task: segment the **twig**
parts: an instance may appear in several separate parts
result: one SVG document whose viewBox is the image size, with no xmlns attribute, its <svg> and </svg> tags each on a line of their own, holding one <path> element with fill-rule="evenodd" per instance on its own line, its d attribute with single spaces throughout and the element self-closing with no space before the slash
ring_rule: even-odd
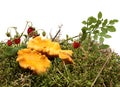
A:
<svg viewBox="0 0 120 87">
<path fill-rule="evenodd" d="M 53 37 L 52 40 L 53 42 L 59 33 L 60 33 L 61 29 L 59 29 L 55 36 L 54 35 L 54 39 Z"/>
<path fill-rule="evenodd" d="M 112 85 L 112 79 L 110 82 L 110 87 L 114 87 Z"/>
<path fill-rule="evenodd" d="M 81 49 L 84 54 L 85 58 L 88 59 L 88 51 L 87 53 L 81 45 L 80 47 Z"/>
<path fill-rule="evenodd" d="M 63 25 L 61 24 L 62 25 L 58 26 L 59 29 L 54 37 L 53 39 L 52 37 L 52 41 L 56 40 L 55 39 L 61 31 L 61 29 Z"/>
<path fill-rule="evenodd" d="M 105 83 L 103 81 L 103 86 L 106 87 Z"/>
<path fill-rule="evenodd" d="M 111 57 L 111 53 L 110 53 L 107 59 L 99 72 L 93 82 L 91 86 L 92 87 L 93 87 L 98 78 L 105 67 L 107 63 Z"/>
<path fill-rule="evenodd" d="M 21 37 L 24 33 L 27 27 L 28 23 L 29 22 L 27 22 L 23 31 L 20 36 Z"/>
<path fill-rule="evenodd" d="M 76 35 L 76 36 L 69 38 L 63 41 L 67 41 L 71 39 L 71 38 L 75 38 L 80 36 L 81 35 Z"/>
</svg>

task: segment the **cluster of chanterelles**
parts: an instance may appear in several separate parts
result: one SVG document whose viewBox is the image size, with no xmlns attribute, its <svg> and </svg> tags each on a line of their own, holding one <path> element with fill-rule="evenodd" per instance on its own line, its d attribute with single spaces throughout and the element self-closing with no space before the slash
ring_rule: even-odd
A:
<svg viewBox="0 0 120 87">
<path fill-rule="evenodd" d="M 16 60 L 18 61 L 21 67 L 27 69 L 27 68 L 31 70 L 32 70 L 38 74 L 46 72 L 48 68 L 49 68 L 51 63 L 49 59 L 47 58 L 50 57 L 59 57 L 63 62 L 63 63 L 67 64 L 66 63 L 72 64 L 74 63 L 71 57 L 73 52 L 70 50 L 62 50 L 58 42 L 53 42 L 49 39 L 42 39 L 42 38 L 38 36 L 34 38 L 29 41 L 27 45 L 27 48 L 19 50 L 18 52 L 18 56 Z"/>
</svg>

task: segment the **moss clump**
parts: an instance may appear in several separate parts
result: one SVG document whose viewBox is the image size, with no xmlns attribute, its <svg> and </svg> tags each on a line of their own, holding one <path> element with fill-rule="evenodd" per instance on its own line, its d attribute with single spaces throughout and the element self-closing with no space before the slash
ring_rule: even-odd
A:
<svg viewBox="0 0 120 87">
<path fill-rule="evenodd" d="M 16 61 L 17 54 L 14 51 L 14 56 L 9 55 L 0 57 L 0 86 L 3 87 L 17 87 L 15 86 L 22 87 L 43 87 L 41 86 L 48 87 L 63 87 L 67 86 L 68 87 L 72 87 L 76 86 L 83 87 L 83 86 L 87 87 L 91 86 L 95 79 L 98 74 L 108 58 L 109 56 L 109 59 L 104 67 L 102 71 L 97 79 L 94 84 L 94 87 L 100 87 L 104 86 L 108 87 L 111 86 L 116 87 L 120 86 L 119 81 L 120 83 L 120 56 L 113 52 L 107 49 L 102 49 L 97 46 L 97 44 L 93 44 L 89 50 L 85 50 L 86 45 L 85 44 L 81 44 L 81 45 L 79 48 L 75 49 L 72 47 L 72 45 L 66 42 L 63 42 L 65 43 L 61 45 L 62 48 L 69 49 L 73 50 L 73 58 L 75 62 L 75 64 L 73 65 L 65 65 L 60 62 L 59 58 L 54 58 L 56 59 L 52 60 L 52 66 L 49 71 L 44 74 L 40 75 L 37 75 L 33 73 L 33 72 L 29 70 L 25 70 L 19 67 L 19 65 Z M 7 52 L 7 50 L 2 45 L 0 49 L 0 52 Z M 22 45 L 21 45 L 16 48 L 21 49 Z M 9 51 L 14 49 L 14 46 L 12 49 L 12 46 L 10 50 L 9 48 Z M 66 45 L 67 43 L 67 47 Z"/>
</svg>

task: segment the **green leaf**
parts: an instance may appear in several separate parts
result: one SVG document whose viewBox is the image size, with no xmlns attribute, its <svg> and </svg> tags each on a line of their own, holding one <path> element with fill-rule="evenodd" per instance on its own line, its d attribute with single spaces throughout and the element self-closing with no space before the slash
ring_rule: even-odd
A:
<svg viewBox="0 0 120 87">
<path fill-rule="evenodd" d="M 101 29 L 102 33 L 106 34 L 108 31 L 107 29 L 102 27 Z"/>
<path fill-rule="evenodd" d="M 98 20 L 97 23 L 99 26 L 101 24 L 102 20 Z"/>
<path fill-rule="evenodd" d="M 102 12 L 99 12 L 98 15 L 98 19 L 101 19 L 102 17 Z"/>
<path fill-rule="evenodd" d="M 110 20 L 109 23 L 110 24 L 114 24 L 119 21 L 116 19 L 112 19 L 114 20 Z"/>
<path fill-rule="evenodd" d="M 101 36 L 99 39 L 100 43 L 103 43 L 104 42 L 104 38 Z"/>
<path fill-rule="evenodd" d="M 102 22 L 102 20 L 97 20 L 97 22 L 95 26 L 97 29 L 99 27 Z"/>
<path fill-rule="evenodd" d="M 66 33 L 66 39 L 70 38 L 69 37 L 68 33 L 67 35 Z"/>
<path fill-rule="evenodd" d="M 105 38 L 111 38 L 113 36 L 109 35 L 104 35 Z"/>
<path fill-rule="evenodd" d="M 85 33 L 84 31 L 81 38 L 81 41 L 84 41 L 86 39 L 87 35 L 86 31 Z"/>
<path fill-rule="evenodd" d="M 105 49 L 109 48 L 109 45 L 103 44 L 98 47 L 101 49 Z"/>
<path fill-rule="evenodd" d="M 95 34 L 99 33 L 99 30 L 95 30 L 94 29 L 93 34 Z"/>
<path fill-rule="evenodd" d="M 90 25 L 89 30 L 96 28 L 95 27 L 95 25 Z"/>
<path fill-rule="evenodd" d="M 18 50 L 16 49 L 18 48 L 8 47 L 5 49 L 4 55 L 7 57 L 10 57 L 16 55 Z"/>
<path fill-rule="evenodd" d="M 24 45 L 22 45 L 18 47 L 7 46 L 4 50 L 4 53 L 2 53 L 6 56 L 4 57 L 12 57 L 17 55 L 18 50 L 25 48 L 27 47 Z"/>
<path fill-rule="evenodd" d="M 105 36 L 107 34 L 103 32 L 102 33 L 101 31 L 100 36 Z"/>
<path fill-rule="evenodd" d="M 89 26 L 90 25 L 93 23 L 96 23 L 97 21 L 98 20 L 94 17 L 92 16 L 90 16 L 87 21 Z"/>
<path fill-rule="evenodd" d="M 105 19 L 102 24 L 102 27 L 106 26 L 107 22 L 108 24 L 108 19 Z"/>
<path fill-rule="evenodd" d="M 115 30 L 117 29 L 113 26 L 107 26 L 108 30 L 108 31 L 113 32 L 117 31 Z"/>
<path fill-rule="evenodd" d="M 98 34 L 94 34 L 93 38 L 95 39 L 93 40 L 97 40 L 98 38 Z"/>
<path fill-rule="evenodd" d="M 82 31 L 83 33 L 87 31 L 89 29 L 86 27 L 82 27 Z"/>
<path fill-rule="evenodd" d="M 86 25 L 88 23 L 85 21 L 81 21 L 83 22 L 81 23 Z"/>
</svg>

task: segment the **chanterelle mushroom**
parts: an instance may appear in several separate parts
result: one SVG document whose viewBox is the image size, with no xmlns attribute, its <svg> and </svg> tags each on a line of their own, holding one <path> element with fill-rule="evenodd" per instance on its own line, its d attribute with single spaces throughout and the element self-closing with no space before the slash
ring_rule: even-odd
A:
<svg viewBox="0 0 120 87">
<path fill-rule="evenodd" d="M 40 52 L 45 53 L 50 56 L 57 56 L 65 62 L 67 61 L 67 63 L 73 63 L 73 61 L 71 57 L 73 52 L 71 51 L 73 50 L 62 50 L 58 42 L 53 42 L 49 39 L 41 39 L 39 36 L 29 41 L 27 46 L 28 48 L 36 50 Z"/>
<path fill-rule="evenodd" d="M 20 50 L 18 52 L 18 56 L 16 60 L 17 61 L 18 61 L 21 67 L 25 69 L 27 69 L 27 68 L 34 71 L 35 72 L 39 74 L 39 73 L 43 73 L 47 71 L 47 70 L 50 66 L 50 60 L 44 55 L 43 55 L 35 50 L 27 49 L 28 48 Z"/>
<path fill-rule="evenodd" d="M 38 36 L 34 38 L 29 41 L 28 42 L 27 47 L 28 48 L 24 49 L 18 51 L 18 56 L 16 61 L 18 61 L 21 67 L 26 68 L 24 69 L 28 68 L 39 74 L 39 73 L 46 72 L 46 71 L 50 66 L 50 60 L 46 57 L 58 57 L 65 63 L 69 63 L 73 64 L 74 63 L 71 57 L 73 52 L 71 51 L 73 50 L 62 50 L 58 42 L 53 42 L 49 39 L 42 39 Z"/>
</svg>

